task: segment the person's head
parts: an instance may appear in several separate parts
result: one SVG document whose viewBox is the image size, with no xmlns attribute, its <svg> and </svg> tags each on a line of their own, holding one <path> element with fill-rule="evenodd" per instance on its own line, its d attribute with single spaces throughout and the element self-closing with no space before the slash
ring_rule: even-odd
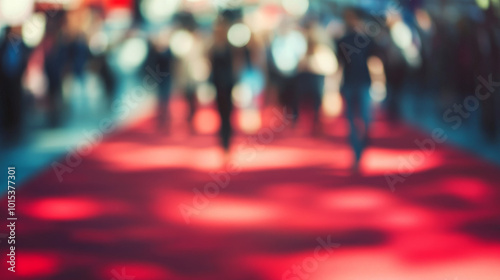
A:
<svg viewBox="0 0 500 280">
<path fill-rule="evenodd" d="M 347 28 L 350 29 L 354 29 L 360 25 L 361 20 L 359 16 L 359 14 L 356 9 L 352 8 L 348 8 L 344 10 L 343 15 L 344 20 Z"/>
<path fill-rule="evenodd" d="M 3 33 L 10 36 L 14 35 L 19 37 L 22 32 L 22 26 L 20 25 L 14 25 L 12 26 L 7 26 L 5 29 L 5 33 Z"/>
<path fill-rule="evenodd" d="M 224 17 L 218 17 L 216 21 L 214 22 L 213 33 L 214 39 L 216 44 L 219 45 L 223 45 L 227 43 L 227 38 L 228 24 Z"/>
<path fill-rule="evenodd" d="M 198 24 L 194 16 L 191 12 L 187 11 L 182 11 L 177 13 L 174 17 L 174 22 L 177 27 L 180 28 L 193 32 L 198 29 Z"/>
</svg>

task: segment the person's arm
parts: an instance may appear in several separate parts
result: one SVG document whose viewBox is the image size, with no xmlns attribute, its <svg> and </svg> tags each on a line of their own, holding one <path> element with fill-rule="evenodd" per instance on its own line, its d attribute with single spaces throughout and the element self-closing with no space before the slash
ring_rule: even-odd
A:
<svg viewBox="0 0 500 280">
<path fill-rule="evenodd" d="M 346 62 L 345 56 L 342 50 L 343 39 L 340 39 L 334 43 L 336 51 L 337 58 L 339 66 L 343 68 L 345 66 Z"/>
</svg>

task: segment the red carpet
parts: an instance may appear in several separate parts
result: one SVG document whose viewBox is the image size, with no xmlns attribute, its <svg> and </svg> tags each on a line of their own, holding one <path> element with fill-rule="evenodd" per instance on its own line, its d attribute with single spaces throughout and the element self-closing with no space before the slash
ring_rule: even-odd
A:
<svg viewBox="0 0 500 280">
<path fill-rule="evenodd" d="M 142 121 L 112 135 L 99 144 L 59 183 L 53 170 L 49 169 L 20 188 L 16 195 L 18 215 L 16 245 L 17 262 L 15 275 L 7 271 L 5 238 L 2 242 L 2 264 L 0 279 L 116 280 L 195 279 L 226 280 L 308 279 L 315 280 L 500 280 L 500 169 L 456 149 L 441 144 L 419 164 L 413 166 L 413 173 L 391 191 L 385 177 L 385 173 L 396 172 L 417 148 L 413 140 L 430 137 L 406 127 L 391 127 L 381 120 L 374 123 L 371 144 L 362 161 L 361 175 L 352 175 L 349 168 L 352 154 L 346 140 L 346 122 L 339 119 L 325 123 L 325 136 L 313 137 L 301 130 L 296 135 L 288 128 L 282 132 L 263 132 L 255 139 L 239 134 L 235 140 L 232 158 L 240 173 L 232 175 L 210 174 L 226 170 L 216 136 L 212 133 L 190 136 L 186 129 L 178 129 L 170 136 L 155 132 L 153 120 Z M 197 128 L 209 133 L 216 128 L 211 122 L 215 112 L 206 109 L 197 116 Z M 2 221 L 6 222 L 6 197 L 1 202 Z M 181 212 L 180 207 L 191 214 L 188 225 Z M 210 197 L 199 198 L 207 183 Z M 217 187 L 215 178 L 221 179 L 224 188 Z M 268 111 L 265 120 L 272 118 Z"/>
</svg>

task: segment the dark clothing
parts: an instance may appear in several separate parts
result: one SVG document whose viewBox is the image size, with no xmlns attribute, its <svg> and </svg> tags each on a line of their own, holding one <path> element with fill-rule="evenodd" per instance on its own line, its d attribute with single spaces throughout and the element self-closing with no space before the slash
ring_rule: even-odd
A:
<svg viewBox="0 0 500 280">
<path fill-rule="evenodd" d="M 227 46 L 223 49 L 215 50 L 212 54 L 211 60 L 212 66 L 211 81 L 214 85 L 217 93 L 216 99 L 218 111 L 221 119 L 221 123 L 220 134 L 222 145 L 225 150 L 229 149 L 231 134 L 232 136 L 232 130 L 230 118 L 233 107 L 231 94 L 235 81 L 233 71 L 233 59 L 230 47 Z"/>
<path fill-rule="evenodd" d="M 299 104 L 307 104 L 312 106 L 315 121 L 319 120 L 319 113 L 321 105 L 324 87 L 325 76 L 309 72 L 301 72 L 288 79 L 289 84 L 285 94 L 286 106 L 291 109 L 295 122 L 298 118 L 299 112 Z"/>
<path fill-rule="evenodd" d="M 354 152 L 356 163 L 361 159 L 362 153 L 366 147 L 368 140 L 368 135 L 371 113 L 370 103 L 371 99 L 369 95 L 369 86 L 364 87 L 354 87 L 348 90 L 344 94 L 344 98 L 346 106 L 346 114 L 350 128 L 350 133 L 349 140 Z M 360 117 L 364 125 L 360 128 L 358 123 L 355 121 Z"/>
<path fill-rule="evenodd" d="M 220 135 L 221 139 L 221 143 L 224 149 L 228 151 L 230 144 L 230 139 L 232 135 L 232 128 L 230 119 L 233 107 L 231 96 L 231 92 L 232 88 L 226 87 L 216 87 L 217 93 L 216 101 L 219 115 L 221 120 Z"/>
<path fill-rule="evenodd" d="M 233 60 L 232 53 L 230 47 L 226 47 L 226 48 L 214 51 L 211 60 L 212 66 L 211 81 L 216 87 L 233 88 L 235 81 L 233 70 Z"/>
<path fill-rule="evenodd" d="M 29 51 L 27 47 L 21 42 L 17 44 L 12 42 L 7 36 L 0 46 L 0 105 L 2 106 L 1 111 L 3 114 L 0 118 L 2 121 L 2 127 L 6 135 L 6 139 L 8 142 L 16 140 L 20 135 L 22 123 L 22 106 L 23 100 L 22 81 L 22 77 L 27 66 L 28 55 Z"/>
<path fill-rule="evenodd" d="M 186 100 L 188 103 L 188 117 L 187 119 L 190 124 L 192 124 L 193 119 L 196 112 L 197 104 L 196 88 L 192 87 L 193 86 L 189 86 L 185 88 L 185 96 Z"/>
<path fill-rule="evenodd" d="M 373 39 L 361 34 L 350 30 L 338 43 L 338 55 L 340 64 L 344 66 L 344 80 L 341 88 L 341 92 L 346 103 L 346 112 L 350 127 L 350 142 L 355 154 L 355 167 L 359 163 L 362 153 L 366 146 L 368 139 L 368 135 L 370 119 L 370 105 L 371 99 L 369 93 L 371 82 L 367 61 L 374 49 Z M 355 120 L 360 116 L 364 124 L 361 128 Z"/>
<path fill-rule="evenodd" d="M 169 117 L 169 103 L 171 91 L 172 81 L 172 75 L 168 74 L 159 81 L 156 89 L 158 98 L 158 127 L 163 128 L 166 124 Z M 148 59 L 146 60 L 145 67 L 157 68 L 159 72 L 165 73 L 171 73 L 173 68 L 173 62 L 174 58 L 170 48 L 168 48 L 162 52 L 157 51 L 151 44 L 150 46 Z"/>
<path fill-rule="evenodd" d="M 172 73 L 172 67 L 174 58 L 170 48 L 169 48 L 164 51 L 156 54 L 156 63 L 158 66 L 159 72 L 163 72 Z M 161 99 L 169 99 L 171 88 L 172 79 L 172 75 L 168 73 L 159 83 L 159 91 L 158 93 Z M 150 64 L 153 65 L 155 64 Z"/>
<path fill-rule="evenodd" d="M 93 60 L 96 66 L 96 72 L 101 78 L 103 82 L 105 93 L 107 99 L 108 107 L 112 102 L 115 96 L 117 84 L 116 78 L 113 70 L 107 60 L 107 53 L 103 53 L 94 57 Z"/>
<path fill-rule="evenodd" d="M 384 104 L 390 121 L 394 122 L 399 120 L 401 115 L 400 108 L 405 81 L 407 81 L 408 73 L 408 69 L 406 61 L 401 49 L 396 45 L 390 36 L 391 35 L 387 32 L 383 41 L 377 47 L 377 56 L 380 57 L 383 63 L 386 81 L 386 91 L 387 95 Z"/>
<path fill-rule="evenodd" d="M 68 57 L 72 57 L 70 62 L 72 65 L 71 69 L 74 75 L 79 78 L 83 76 L 85 69 L 86 63 L 90 56 L 90 51 L 83 37 L 78 37 L 74 40 L 68 44 Z"/>
<path fill-rule="evenodd" d="M 339 63 L 343 65 L 344 69 L 344 74 L 343 87 L 351 87 L 356 85 L 360 87 L 364 87 L 371 84 L 371 80 L 367 63 L 368 58 L 371 54 L 374 48 L 372 39 L 362 34 L 351 31 L 338 41 L 338 57 Z"/>
<path fill-rule="evenodd" d="M 63 73 L 65 69 L 68 56 L 68 47 L 63 41 L 61 37 L 53 39 L 55 40 L 51 43 L 46 41 L 48 49 L 46 53 L 44 64 L 44 69 L 48 79 L 48 93 L 49 113 L 48 111 L 49 125 L 52 127 L 56 127 L 60 125 L 62 121 L 61 117 L 63 108 L 62 87 L 63 77 Z"/>
</svg>

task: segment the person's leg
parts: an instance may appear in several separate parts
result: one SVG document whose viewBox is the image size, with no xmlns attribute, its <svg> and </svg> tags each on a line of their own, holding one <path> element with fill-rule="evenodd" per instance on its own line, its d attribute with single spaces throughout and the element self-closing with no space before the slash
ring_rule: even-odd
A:
<svg viewBox="0 0 500 280">
<path fill-rule="evenodd" d="M 107 59 L 103 56 L 99 58 L 100 67 L 99 70 L 99 74 L 103 82 L 104 86 L 106 99 L 107 103 L 107 106 L 109 109 L 115 97 L 116 93 L 117 82 L 113 72 L 106 60 Z"/>
<path fill-rule="evenodd" d="M 193 119 L 196 112 L 196 91 L 195 89 L 188 86 L 185 90 L 185 97 L 188 104 L 188 108 L 189 108 L 187 120 L 193 131 L 194 131 L 193 126 Z"/>
<path fill-rule="evenodd" d="M 387 96 L 384 102 L 385 107 L 388 118 L 390 122 L 394 122 L 396 118 L 395 102 L 396 102 L 395 92 L 394 85 L 389 83 L 388 83 L 386 87 Z"/>
<path fill-rule="evenodd" d="M 16 85 L 14 80 L 7 80 L 5 86 L 5 91 L 1 93 L 4 95 L 5 109 L 4 124 L 6 135 L 6 140 L 7 144 L 15 144 L 15 143 L 20 135 L 21 121 L 21 105 L 22 99 L 21 95 L 22 93 L 20 84 Z"/>
<path fill-rule="evenodd" d="M 313 99 L 314 119 L 315 123 L 319 122 L 320 109 L 321 109 L 323 95 L 324 89 L 324 85 L 325 77 L 321 75 L 314 75 L 314 90 L 313 95 L 314 101 Z"/>
<path fill-rule="evenodd" d="M 362 138 L 363 144 L 366 145 L 368 141 L 370 123 L 371 123 L 372 114 L 371 105 L 371 98 L 369 92 L 370 88 L 368 87 L 364 87 L 360 93 L 360 112 L 363 122 L 364 128 L 364 132 Z"/>
<path fill-rule="evenodd" d="M 313 135 L 321 135 L 322 129 L 320 118 L 320 111 L 321 107 L 324 88 L 324 76 L 312 73 L 308 73 L 308 82 L 304 84 L 308 87 L 303 91 L 307 98 L 302 98 L 302 100 L 307 99 L 308 104 L 312 109 L 313 117 L 312 121 Z"/>
<path fill-rule="evenodd" d="M 350 131 L 349 138 L 350 144 L 354 152 L 355 156 L 355 167 L 357 167 L 358 162 L 361 156 L 361 146 L 359 134 L 359 131 L 356 125 L 355 115 L 357 105 L 357 101 L 355 97 L 355 91 L 351 90 L 344 90 L 344 97 L 346 108 L 346 116 L 349 123 Z"/>
<path fill-rule="evenodd" d="M 166 97 L 164 93 L 158 93 L 158 129 L 164 129 L 167 123 L 167 119 L 168 109 L 167 110 L 168 104 L 168 100 L 167 95 Z"/>
<path fill-rule="evenodd" d="M 62 105 L 62 85 L 58 83 L 57 84 L 49 85 L 49 110 L 48 114 L 49 120 L 49 126 L 53 128 L 57 127 L 61 125 Z"/>
<path fill-rule="evenodd" d="M 4 140 L 2 136 L 6 133 L 8 125 L 8 104 L 8 99 L 7 94 L 3 80 L 0 80 L 0 119 L 1 123 L 0 130 L 0 141 Z"/>
<path fill-rule="evenodd" d="M 288 114 L 292 114 L 293 116 L 293 125 L 295 125 L 297 121 L 298 117 L 298 104 L 296 100 L 296 97 L 297 91 L 294 87 L 294 83 L 296 78 L 296 76 L 292 76 L 294 77 L 290 77 L 284 78 L 283 85 L 282 89 L 280 94 L 283 106 L 285 106 L 287 113 Z"/>
<path fill-rule="evenodd" d="M 166 125 L 168 129 L 170 117 L 169 103 L 170 99 L 171 89 L 171 80 L 167 78 L 164 82 L 159 85 L 158 90 L 159 105 L 158 112 L 158 125 L 160 129 L 165 128 Z"/>
<path fill-rule="evenodd" d="M 307 83 L 307 78 L 303 75 L 299 74 L 294 76 L 290 78 L 290 87 L 289 91 L 290 97 L 290 104 L 294 118 L 294 123 L 297 123 L 299 117 L 300 111 L 300 106 L 303 99 L 304 94 L 303 87 L 302 85 Z"/>
<path fill-rule="evenodd" d="M 494 142 L 494 141 L 496 137 L 496 129 L 495 106 L 496 108 L 495 99 L 495 95 L 493 94 L 487 102 L 482 102 L 481 105 L 481 124 L 483 132 L 486 137 L 488 141 Z"/>
<path fill-rule="evenodd" d="M 231 89 L 227 89 L 223 87 L 217 88 L 217 106 L 219 114 L 221 120 L 220 135 L 221 139 L 221 143 L 224 149 L 228 152 L 230 144 L 230 140 L 232 133 L 231 121 L 230 120 L 232 108 L 231 95 Z"/>
<path fill-rule="evenodd" d="M 227 110 L 224 110 L 221 115 L 221 135 L 222 145 L 224 149 L 224 150 L 228 151 L 229 150 L 231 134 L 230 114 Z"/>
<path fill-rule="evenodd" d="M 14 140 L 19 140 L 21 136 L 22 129 L 23 123 L 23 91 L 21 83 L 22 83 L 20 79 L 15 82 L 13 89 L 14 87 L 13 98 L 14 96 L 12 107 L 14 118 L 14 122 L 12 126 L 12 132 L 14 135 Z"/>
</svg>

